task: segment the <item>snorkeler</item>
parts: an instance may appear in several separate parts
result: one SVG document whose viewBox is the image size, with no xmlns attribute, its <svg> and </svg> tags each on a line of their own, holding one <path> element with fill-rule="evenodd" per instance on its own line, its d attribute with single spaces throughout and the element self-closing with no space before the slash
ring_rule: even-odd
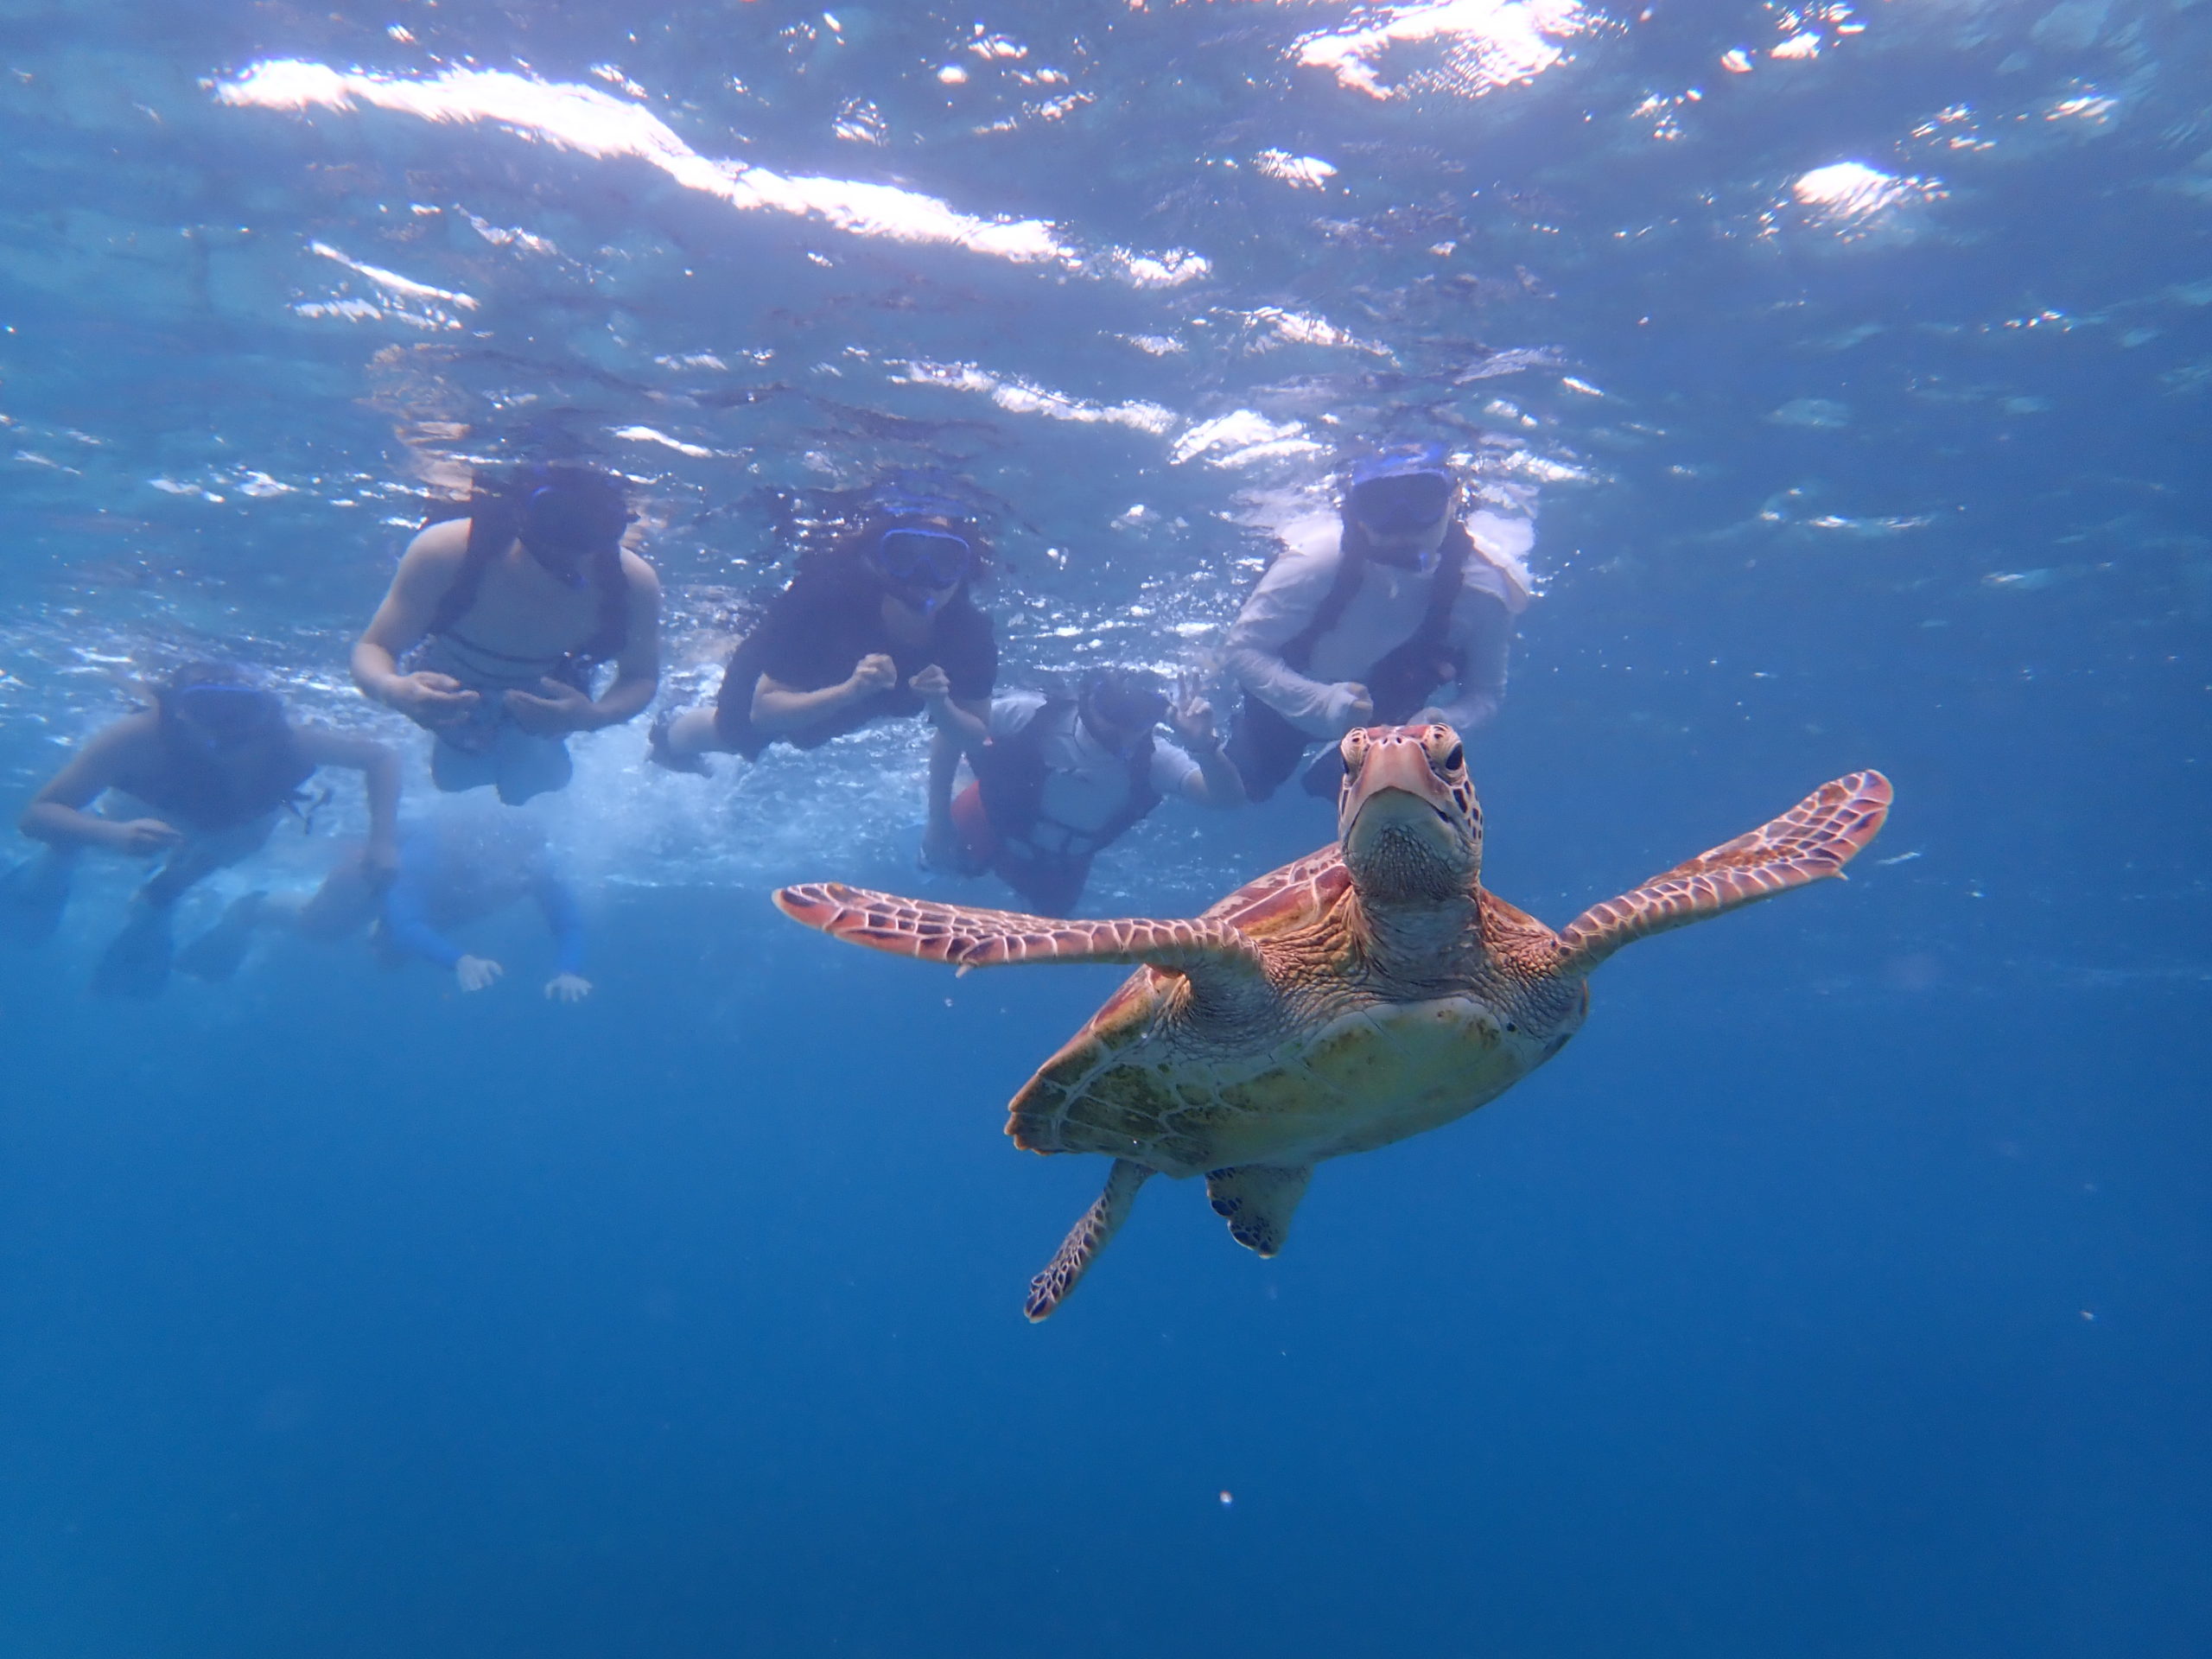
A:
<svg viewBox="0 0 2212 1659">
<path fill-rule="evenodd" d="M 1074 698 L 1017 693 L 992 701 L 987 740 L 959 715 L 952 723 L 970 740 L 968 753 L 977 779 L 952 803 L 961 842 L 960 873 L 995 872 L 1038 914 L 1069 916 L 1080 899 L 1095 855 L 1147 816 L 1169 794 L 1217 809 L 1240 806 L 1247 798 L 1236 769 L 1223 753 L 1210 705 L 1198 698 L 1173 707 L 1156 676 L 1137 670 L 1099 668 L 1086 674 Z M 1155 739 L 1154 728 L 1164 719 L 1191 749 Z"/>
<path fill-rule="evenodd" d="M 1228 747 L 1252 799 L 1265 800 L 1296 770 L 1310 747 L 1366 726 L 1445 722 L 1468 734 L 1494 717 L 1503 702 L 1513 620 L 1532 596 L 1519 561 L 1532 539 L 1528 521 L 1480 510 L 1460 518 L 1460 481 L 1440 445 L 1402 447 L 1360 461 L 1351 469 L 1339 518 L 1294 528 L 1229 631 L 1225 656 L 1246 693 Z M 1304 779 L 1308 792 L 1334 798 L 1343 766 L 1330 746 Z"/>
<path fill-rule="evenodd" d="M 406 550 L 383 603 L 353 650 L 353 677 L 365 696 L 395 709 L 435 734 L 431 775 L 442 791 L 492 785 L 509 805 L 567 785 L 573 772 L 567 735 L 628 721 L 648 706 L 658 684 L 658 582 L 651 565 L 621 544 L 632 517 L 620 479 L 582 462 L 536 463 L 505 488 L 480 490 L 467 517 L 438 522 L 420 531 Z M 594 669 L 612 660 L 615 678 L 595 700 L 589 687 Z M 410 671 L 401 671 L 400 658 L 420 646 Z"/>
<path fill-rule="evenodd" d="M 448 815 L 410 827 L 402 837 L 399 873 L 386 890 L 375 942 L 380 961 L 395 967 L 412 955 L 451 969 L 461 992 L 473 993 L 489 987 L 505 972 L 499 961 L 465 950 L 448 936 L 452 930 L 485 918 L 525 896 L 537 902 L 556 940 L 556 971 L 543 988 L 546 998 L 571 1004 L 588 996 L 594 987 L 582 975 L 585 931 L 582 907 L 555 863 L 538 826 L 511 817 L 498 823 Z"/>
<path fill-rule="evenodd" d="M 197 663 L 181 669 L 152 692 L 155 708 L 124 717 L 94 734 L 34 798 L 19 822 L 24 834 L 48 844 L 46 852 L 10 871 L 0 887 L 8 931 L 25 943 L 51 936 L 67 903 L 75 856 L 89 847 L 163 861 L 135 896 L 129 924 L 103 955 L 92 986 L 103 995 L 152 996 L 167 982 L 175 954 L 171 918 L 175 901 L 195 883 L 261 849 L 285 810 L 302 810 L 304 785 L 320 766 L 359 770 L 366 785 L 370 824 L 366 845 L 334 871 L 326 887 L 378 885 L 397 869 L 396 825 L 400 783 L 397 757 L 383 744 L 313 724 L 293 724 L 278 696 L 226 664 Z M 106 791 L 119 798 L 116 810 L 100 815 L 85 810 Z"/>
<path fill-rule="evenodd" d="M 810 749 L 879 720 L 927 713 L 933 725 L 925 856 L 950 864 L 956 856 L 950 797 L 963 742 L 946 727 L 955 714 L 964 714 L 979 734 L 988 721 L 998 652 L 990 620 L 973 604 L 969 588 L 982 566 L 975 544 L 944 516 L 879 513 L 823 552 L 807 559 L 728 661 L 715 705 L 664 717 L 652 731 L 652 759 L 671 770 L 702 771 L 705 753 L 734 753 L 756 759 L 772 741 Z"/>
</svg>

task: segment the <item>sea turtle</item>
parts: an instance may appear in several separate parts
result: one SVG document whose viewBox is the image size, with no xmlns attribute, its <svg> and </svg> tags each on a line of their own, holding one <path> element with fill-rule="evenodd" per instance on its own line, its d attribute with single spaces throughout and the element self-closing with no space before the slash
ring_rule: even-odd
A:
<svg viewBox="0 0 2212 1659">
<path fill-rule="evenodd" d="M 1210 1199 L 1236 1241 L 1264 1256 L 1278 1251 L 1316 1162 L 1378 1147 L 1452 1121 L 1495 1098 L 1559 1051 L 1585 1020 L 1589 972 L 1624 944 L 1840 873 L 1883 825 L 1892 790 L 1879 772 L 1862 771 L 1827 784 L 1777 818 L 1589 909 L 1558 932 L 1481 887 L 1482 817 L 1459 736 L 1446 725 L 1356 729 L 1343 739 L 1338 842 L 1255 880 L 1193 919 L 1060 920 L 895 897 L 831 883 L 789 887 L 774 896 L 786 915 L 844 940 L 964 969 L 1034 961 L 1140 963 L 1136 972 L 1013 1099 L 1007 1133 L 1026 1150 L 1101 1153 L 1116 1160 L 1104 1190 L 1029 1288 L 1027 1316 L 1041 1320 L 1066 1296 L 1125 1218 L 1139 1187 L 1154 1173 L 1205 1176 Z"/>
</svg>

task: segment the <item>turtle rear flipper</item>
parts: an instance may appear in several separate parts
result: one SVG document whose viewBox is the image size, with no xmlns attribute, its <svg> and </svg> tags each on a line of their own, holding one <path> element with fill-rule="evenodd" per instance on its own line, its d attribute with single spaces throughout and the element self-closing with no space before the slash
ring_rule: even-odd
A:
<svg viewBox="0 0 2212 1659">
<path fill-rule="evenodd" d="M 1033 1324 L 1049 1316 L 1071 1292 L 1128 1215 L 1138 1190 L 1154 1173 L 1148 1166 L 1116 1158 L 1103 1192 L 1067 1235 L 1052 1262 L 1032 1281 L 1025 1304 L 1025 1316 Z"/>
<path fill-rule="evenodd" d="M 1843 867 L 1871 842 L 1883 825 L 1892 798 L 1891 785 L 1879 771 L 1864 771 L 1832 781 L 1767 823 L 1649 880 L 1633 890 L 1591 907 L 1560 932 L 1554 972 L 1585 975 L 1621 947 L 1649 934 L 1683 926 L 1818 880 L 1841 875 Z"/>
<path fill-rule="evenodd" d="M 1313 1171 L 1311 1166 L 1286 1166 L 1248 1165 L 1213 1170 L 1206 1177 L 1208 1197 L 1214 1211 L 1228 1221 L 1232 1238 L 1264 1258 L 1276 1255 L 1286 1240 L 1293 1214 L 1305 1192 Z"/>
</svg>

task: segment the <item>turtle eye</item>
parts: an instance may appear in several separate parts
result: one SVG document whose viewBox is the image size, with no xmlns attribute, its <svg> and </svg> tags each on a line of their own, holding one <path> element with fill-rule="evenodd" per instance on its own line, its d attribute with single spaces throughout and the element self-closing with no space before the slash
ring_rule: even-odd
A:
<svg viewBox="0 0 2212 1659">
<path fill-rule="evenodd" d="M 1465 757 L 1464 745 L 1456 741 L 1442 760 L 1441 764 L 1444 770 L 1448 772 L 1459 770 L 1463 766 Z"/>
</svg>

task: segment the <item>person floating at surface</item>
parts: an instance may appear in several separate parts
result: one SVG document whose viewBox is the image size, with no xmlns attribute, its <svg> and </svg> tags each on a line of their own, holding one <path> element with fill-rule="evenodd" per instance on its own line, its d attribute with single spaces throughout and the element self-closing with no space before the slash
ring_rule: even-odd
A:
<svg viewBox="0 0 2212 1659">
<path fill-rule="evenodd" d="M 543 988 L 546 998 L 572 1004 L 588 995 L 594 988 L 582 975 L 585 930 L 582 907 L 554 861 L 538 827 L 525 822 L 486 824 L 466 819 L 442 819 L 410 827 L 402 839 L 399 873 L 386 890 L 375 945 L 387 967 L 416 956 L 451 970 L 464 994 L 486 989 L 505 972 L 500 962 L 466 951 L 448 937 L 452 930 L 484 918 L 526 896 L 538 904 L 556 939 L 556 972 Z"/>
<path fill-rule="evenodd" d="M 353 676 L 362 691 L 435 734 L 431 774 L 442 791 L 493 785 L 508 805 L 566 786 L 573 772 L 567 736 L 630 721 L 649 705 L 659 683 L 658 582 L 652 566 L 621 545 L 631 516 L 620 479 L 581 462 L 533 464 L 507 487 L 478 492 L 468 516 L 433 524 L 416 536 L 403 557 L 384 601 L 352 652 Z M 596 700 L 589 690 L 593 670 L 611 659 L 616 677 Z M 400 660 L 420 645 L 414 668 L 402 672 Z"/>
<path fill-rule="evenodd" d="M 1253 800 L 1266 800 L 1297 768 L 1312 744 L 1330 744 L 1304 780 L 1308 792 L 1334 798 L 1343 772 L 1333 743 L 1349 730 L 1378 725 L 1446 723 L 1468 734 L 1495 716 L 1503 696 L 1513 620 L 1532 595 L 1521 561 L 1533 538 L 1529 522 L 1481 510 L 1459 519 L 1460 483 L 1440 445 L 1396 448 L 1358 463 L 1351 470 L 1339 524 L 1321 521 L 1294 528 L 1230 628 L 1224 653 L 1245 694 L 1227 750 Z"/>
<path fill-rule="evenodd" d="M 397 756 L 384 744 L 314 724 L 292 724 L 280 699 L 227 664 L 195 663 L 181 669 L 153 693 L 155 708 L 126 716 L 96 732 L 34 798 L 19 822 L 24 834 L 48 843 L 48 852 L 10 872 L 3 888 L 10 932 L 28 942 L 51 935 L 67 903 L 74 858 L 86 848 L 102 848 L 137 857 L 167 856 L 134 898 L 130 919 L 98 964 L 92 988 L 102 995 L 152 996 L 167 982 L 175 954 L 171 913 L 178 899 L 195 883 L 261 849 L 285 809 L 300 810 L 306 782 L 321 765 L 353 768 L 365 776 L 370 823 L 366 844 L 326 881 L 325 892 L 381 884 L 397 867 L 396 828 L 400 777 Z M 105 791 L 122 798 L 130 816 L 101 816 L 85 810 Z"/>
<path fill-rule="evenodd" d="M 982 565 L 975 544 L 944 516 L 877 514 L 820 556 L 808 559 L 729 659 L 715 705 L 663 717 L 652 731 L 652 760 L 673 770 L 702 771 L 706 753 L 735 753 L 754 760 L 773 741 L 810 749 L 880 719 L 927 713 L 933 725 L 925 856 L 950 868 L 957 854 L 950 813 L 951 786 L 964 742 L 947 724 L 963 714 L 978 731 L 988 722 L 998 652 L 990 620 L 973 604 L 969 588 Z"/>
<path fill-rule="evenodd" d="M 1102 667 L 1086 675 L 1075 698 L 1017 693 L 992 701 L 988 733 L 959 715 L 951 724 L 965 736 L 976 779 L 951 805 L 961 842 L 960 873 L 994 872 L 1040 915 L 1069 916 L 1079 900 L 1096 855 L 1145 817 L 1168 794 L 1219 809 L 1242 806 L 1247 798 L 1236 769 L 1223 753 L 1210 705 L 1196 698 L 1173 708 L 1157 677 L 1141 671 Z M 1164 718 L 1192 750 L 1154 738 L 1154 728 Z"/>
</svg>

